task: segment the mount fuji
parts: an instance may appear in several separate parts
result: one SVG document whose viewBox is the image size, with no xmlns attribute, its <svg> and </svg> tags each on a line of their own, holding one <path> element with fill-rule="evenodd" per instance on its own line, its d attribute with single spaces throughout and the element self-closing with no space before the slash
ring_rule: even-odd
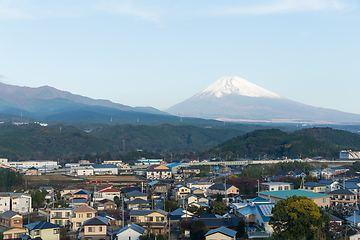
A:
<svg viewBox="0 0 360 240">
<path fill-rule="evenodd" d="M 360 115 L 306 105 L 290 100 L 258 86 L 237 76 L 227 76 L 221 78 L 201 92 L 190 98 L 167 109 L 166 112 L 176 115 L 186 117 L 194 117 L 226 121 L 247 122 L 291 123 L 328 124 L 360 124 Z"/>
</svg>

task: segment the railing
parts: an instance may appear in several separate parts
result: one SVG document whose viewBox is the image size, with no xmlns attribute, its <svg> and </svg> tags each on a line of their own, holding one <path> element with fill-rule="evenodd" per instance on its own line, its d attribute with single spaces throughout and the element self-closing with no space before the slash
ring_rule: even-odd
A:
<svg viewBox="0 0 360 240">
<path fill-rule="evenodd" d="M 271 235 L 270 233 L 255 231 L 257 232 L 248 232 L 248 238 L 250 239 L 255 238 L 259 238 L 270 237 Z"/>
</svg>

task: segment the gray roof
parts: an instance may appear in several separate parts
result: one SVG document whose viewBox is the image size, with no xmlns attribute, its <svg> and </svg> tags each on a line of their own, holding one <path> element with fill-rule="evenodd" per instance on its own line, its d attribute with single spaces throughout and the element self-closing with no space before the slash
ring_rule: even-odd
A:
<svg viewBox="0 0 360 240">
<path fill-rule="evenodd" d="M 126 197 L 129 197 L 127 198 L 131 197 L 146 196 L 147 196 L 147 194 L 140 192 L 136 190 L 134 191 L 133 191 L 126 193 Z"/>
<path fill-rule="evenodd" d="M 305 185 L 303 186 L 314 187 L 323 187 L 327 185 L 325 184 L 324 184 L 316 182 L 307 182 L 303 184 Z"/>
<path fill-rule="evenodd" d="M 22 215 L 14 211 L 10 210 L 5 212 L 1 214 L 0 213 L 0 217 L 10 218 L 8 219 L 10 219 L 16 215 L 20 215 L 20 216 Z"/>
<path fill-rule="evenodd" d="M 130 210 L 129 215 L 143 215 L 143 216 L 153 213 L 153 212 L 157 212 L 164 215 L 168 215 L 168 212 L 164 211 L 160 209 L 156 209 L 158 210 Z"/>
<path fill-rule="evenodd" d="M 24 227 L 32 230 L 43 229 L 45 229 L 60 228 L 62 227 L 56 224 L 54 224 L 47 222 L 39 221 L 37 222 L 32 223 L 25 225 L 24 226 Z"/>
<path fill-rule="evenodd" d="M 132 201 L 127 201 L 126 204 L 149 204 L 151 203 L 147 201 L 139 198 L 136 198 Z"/>
<path fill-rule="evenodd" d="M 131 229 L 137 232 L 142 235 L 144 233 L 145 229 L 140 226 L 137 225 L 133 223 L 129 224 L 128 224 L 123 228 L 118 231 L 117 234 L 119 234 L 129 229 Z"/>
<path fill-rule="evenodd" d="M 211 230 L 204 235 L 205 236 L 206 236 L 216 233 L 221 233 L 228 236 L 233 237 L 235 236 L 237 232 L 228 228 L 224 227 L 221 227 Z"/>
<path fill-rule="evenodd" d="M 358 194 L 357 193 L 347 189 L 337 189 L 339 190 L 335 190 L 329 193 L 330 194 L 334 195 L 341 194 L 354 195 Z"/>
</svg>

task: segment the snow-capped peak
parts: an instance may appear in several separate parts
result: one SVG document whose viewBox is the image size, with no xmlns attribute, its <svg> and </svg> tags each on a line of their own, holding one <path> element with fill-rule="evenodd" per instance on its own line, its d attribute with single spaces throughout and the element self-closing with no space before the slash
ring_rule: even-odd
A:
<svg viewBox="0 0 360 240">
<path fill-rule="evenodd" d="M 198 94 L 196 95 L 199 96 L 210 95 L 214 95 L 215 97 L 220 98 L 226 95 L 234 94 L 252 97 L 278 98 L 283 98 L 276 94 L 258 86 L 241 78 L 237 76 L 226 76 L 221 78 L 211 85 Z"/>
</svg>

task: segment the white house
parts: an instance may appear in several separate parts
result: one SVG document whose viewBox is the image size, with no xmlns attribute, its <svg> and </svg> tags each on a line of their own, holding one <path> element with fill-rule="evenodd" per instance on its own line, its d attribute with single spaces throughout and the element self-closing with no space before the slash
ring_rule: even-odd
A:
<svg viewBox="0 0 360 240">
<path fill-rule="evenodd" d="M 108 186 L 97 190 L 95 193 L 95 200 L 100 200 L 107 199 L 113 201 L 114 201 L 114 197 L 116 196 L 120 198 L 121 198 L 121 190 L 112 187 L 112 186 Z"/>
<path fill-rule="evenodd" d="M 145 229 L 139 226 L 134 223 L 130 223 L 132 224 L 128 224 L 123 228 L 118 231 L 116 235 L 117 239 L 118 240 L 138 240 L 139 238 L 139 236 L 143 235 L 145 231 Z"/>
<path fill-rule="evenodd" d="M 10 204 L 10 196 L 0 196 L 0 213 L 2 213 L 10 210 L 11 205 Z"/>
<path fill-rule="evenodd" d="M 212 182 L 196 182 L 194 183 L 188 183 L 187 186 L 188 188 L 192 188 L 194 187 L 200 189 L 204 191 L 204 195 L 207 196 L 209 195 L 209 188 L 213 185 L 215 184 Z"/>
<path fill-rule="evenodd" d="M 235 240 L 236 238 L 236 234 L 237 232 L 228 228 L 224 227 L 218 227 L 220 228 L 213 229 L 209 231 L 205 234 L 205 239 L 208 240 Z"/>
<path fill-rule="evenodd" d="M 28 213 L 32 212 L 32 199 L 30 195 L 22 194 L 18 195 L 18 194 L 12 196 L 12 200 L 11 205 L 12 205 L 11 210 L 21 213 L 21 214 Z"/>
<path fill-rule="evenodd" d="M 262 204 L 255 204 L 255 222 L 259 227 L 263 229 L 265 233 L 269 234 L 269 236 L 273 233 L 273 229 L 269 224 L 270 217 L 272 216 L 272 212 L 271 214 L 272 208 L 276 205 L 273 203 L 266 203 Z"/>
</svg>

